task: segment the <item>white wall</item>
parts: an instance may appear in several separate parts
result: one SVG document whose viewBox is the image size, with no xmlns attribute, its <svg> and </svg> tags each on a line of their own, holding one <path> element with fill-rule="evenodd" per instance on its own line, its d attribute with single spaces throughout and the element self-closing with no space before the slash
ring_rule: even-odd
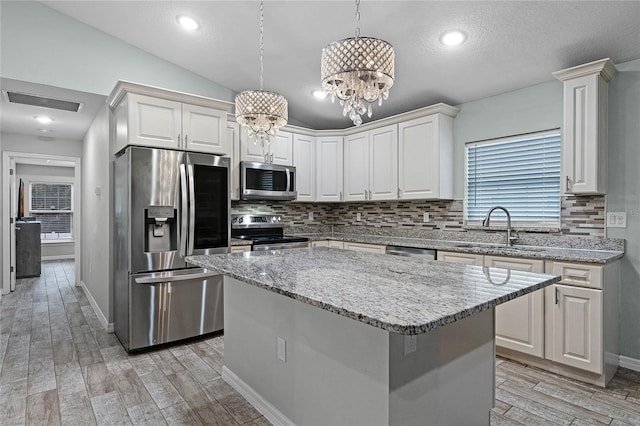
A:
<svg viewBox="0 0 640 426">
<path fill-rule="evenodd" d="M 106 103 L 100 110 L 84 138 L 84 149 L 82 175 L 82 212 L 83 216 L 82 227 L 82 255 L 81 279 L 103 316 L 102 320 L 112 322 L 111 303 L 112 284 L 111 221 L 112 213 L 111 192 L 111 161 L 109 143 L 109 112 Z"/>
<path fill-rule="evenodd" d="M 21 164 L 16 164 L 16 179 L 22 179 L 24 182 L 25 190 L 29 191 L 31 182 L 66 182 L 73 183 L 74 177 L 74 167 L 64 167 L 43 165 Z M 41 248 L 41 256 L 43 260 L 51 259 L 74 258 L 75 247 L 73 242 L 53 242 L 43 241 Z M 25 200 L 25 216 L 30 216 L 29 207 L 29 203 Z M 25 198 L 31 196 L 28 191 Z M 76 191 L 81 190 L 78 188 L 73 190 Z"/>
</svg>

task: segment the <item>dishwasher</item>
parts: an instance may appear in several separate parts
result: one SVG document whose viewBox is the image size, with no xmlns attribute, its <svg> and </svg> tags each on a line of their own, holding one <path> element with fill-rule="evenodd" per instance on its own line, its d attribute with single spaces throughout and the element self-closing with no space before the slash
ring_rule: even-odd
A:
<svg viewBox="0 0 640 426">
<path fill-rule="evenodd" d="M 400 246 L 386 246 L 386 254 L 410 257 L 421 257 L 427 260 L 436 260 L 436 250 L 430 249 L 419 248 Z"/>
</svg>

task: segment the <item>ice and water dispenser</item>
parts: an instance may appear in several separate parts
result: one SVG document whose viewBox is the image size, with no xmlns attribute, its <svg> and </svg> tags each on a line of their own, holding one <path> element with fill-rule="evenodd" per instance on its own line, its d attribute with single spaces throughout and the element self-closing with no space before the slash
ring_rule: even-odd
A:
<svg viewBox="0 0 640 426">
<path fill-rule="evenodd" d="M 174 251 L 178 249 L 178 232 L 177 213 L 174 206 L 148 206 L 145 210 L 145 252 L 159 252 Z"/>
</svg>

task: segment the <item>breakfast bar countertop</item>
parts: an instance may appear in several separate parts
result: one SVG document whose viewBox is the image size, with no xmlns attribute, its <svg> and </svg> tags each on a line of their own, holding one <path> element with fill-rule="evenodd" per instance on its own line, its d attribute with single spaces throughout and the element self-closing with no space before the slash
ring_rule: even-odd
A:
<svg viewBox="0 0 640 426">
<path fill-rule="evenodd" d="M 186 257 L 188 262 L 322 309 L 395 333 L 410 335 L 421 334 L 475 314 L 559 281 L 559 276 L 431 261 L 415 258 L 324 248 L 239 253 L 218 255 L 198 255 Z"/>
</svg>

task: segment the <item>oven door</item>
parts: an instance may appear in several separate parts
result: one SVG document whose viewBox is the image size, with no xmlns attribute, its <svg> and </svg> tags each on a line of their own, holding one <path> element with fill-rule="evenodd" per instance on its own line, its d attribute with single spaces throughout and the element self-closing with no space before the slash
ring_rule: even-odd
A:
<svg viewBox="0 0 640 426">
<path fill-rule="evenodd" d="M 251 162 L 241 162 L 241 183 L 242 191 L 241 198 L 247 200 L 293 200 L 297 198 L 295 179 L 296 181 L 295 167 Z"/>
</svg>

